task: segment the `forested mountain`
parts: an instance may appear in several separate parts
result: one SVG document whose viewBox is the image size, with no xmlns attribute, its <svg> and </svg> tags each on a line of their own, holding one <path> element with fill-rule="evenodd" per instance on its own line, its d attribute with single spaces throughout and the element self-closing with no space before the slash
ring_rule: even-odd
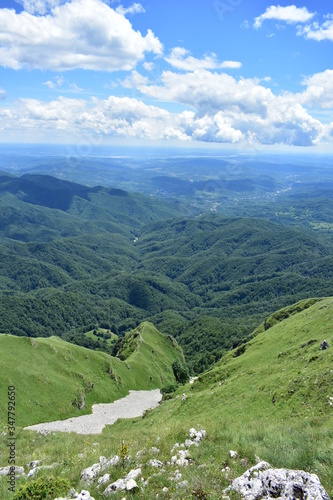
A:
<svg viewBox="0 0 333 500">
<path fill-rule="evenodd" d="M 1 273 L 0 332 L 33 337 L 55 335 L 80 343 L 82 333 L 98 326 L 109 328 L 121 335 L 144 320 L 152 321 L 161 331 L 175 336 L 182 346 L 189 363 L 195 371 L 201 371 L 220 357 L 222 352 L 238 344 L 272 311 L 301 299 L 314 296 L 328 296 L 333 294 L 333 258 L 331 245 L 323 236 L 298 228 L 287 227 L 256 218 L 232 218 L 213 213 L 193 216 L 183 205 L 117 189 L 98 187 L 92 188 L 42 175 L 25 175 L 18 177 L 2 174 L 0 181 L 0 206 L 1 218 L 0 235 Z"/>
</svg>

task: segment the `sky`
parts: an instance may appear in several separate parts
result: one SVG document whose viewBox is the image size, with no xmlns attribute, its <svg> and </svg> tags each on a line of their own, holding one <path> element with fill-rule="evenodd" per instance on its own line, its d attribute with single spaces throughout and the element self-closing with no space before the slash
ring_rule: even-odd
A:
<svg viewBox="0 0 333 500">
<path fill-rule="evenodd" d="M 0 143 L 72 143 L 98 145 L 117 144 L 198 146 L 264 150 L 333 151 L 333 0 L 277 2 L 263 0 L 145 0 L 139 2 L 111 0 L 2 0 L 0 11 Z"/>
</svg>

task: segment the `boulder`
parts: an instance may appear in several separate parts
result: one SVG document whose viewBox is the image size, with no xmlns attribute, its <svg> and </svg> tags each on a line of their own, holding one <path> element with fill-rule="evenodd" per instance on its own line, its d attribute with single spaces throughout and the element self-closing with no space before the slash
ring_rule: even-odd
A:
<svg viewBox="0 0 333 500">
<path fill-rule="evenodd" d="M 241 477 L 235 479 L 230 487 L 226 489 L 224 493 L 233 490 L 241 494 L 244 499 L 253 500 L 262 500 L 276 498 L 283 500 L 297 499 L 316 500 L 329 500 L 329 497 L 321 484 L 317 475 L 304 472 L 300 470 L 280 469 L 274 469 L 266 462 L 263 461 L 246 471 Z"/>
<path fill-rule="evenodd" d="M 27 475 L 27 478 L 34 477 L 35 473 L 39 471 L 40 470 L 46 469 L 50 469 L 57 466 L 58 464 L 59 463 L 54 463 L 50 465 L 36 465 L 34 464 L 41 463 L 40 461 L 33 461 L 35 462 L 30 462 L 29 467 L 32 463 L 33 466 Z"/>
<path fill-rule="evenodd" d="M 125 477 L 126 478 L 121 478 L 111 484 L 104 490 L 103 495 L 108 496 L 112 494 L 118 490 L 122 490 L 133 491 L 139 488 L 135 480 L 142 474 L 141 468 L 137 468 L 139 469 L 134 469 L 129 472 Z"/>
<path fill-rule="evenodd" d="M 110 480 L 110 474 L 104 474 L 103 476 L 99 478 L 97 483 L 99 488 L 100 485 L 103 485 L 109 482 Z"/>
<path fill-rule="evenodd" d="M 16 476 L 24 475 L 24 469 L 23 467 L 15 466 L 5 466 L 7 467 L 0 468 L 0 476 L 7 476 L 12 469 L 12 467 L 14 467 Z"/>
<path fill-rule="evenodd" d="M 138 490 L 139 488 L 135 480 L 133 479 L 129 479 L 126 483 L 126 489 L 127 491 L 131 491 Z"/>
<path fill-rule="evenodd" d="M 99 463 L 96 463 L 92 465 L 92 466 L 85 469 L 81 472 L 81 479 L 89 483 L 93 482 L 104 470 L 111 466 L 117 465 L 119 462 L 119 457 L 116 455 L 112 457 L 108 459 L 107 460 L 104 456 L 100 456 L 100 458 Z"/>
</svg>

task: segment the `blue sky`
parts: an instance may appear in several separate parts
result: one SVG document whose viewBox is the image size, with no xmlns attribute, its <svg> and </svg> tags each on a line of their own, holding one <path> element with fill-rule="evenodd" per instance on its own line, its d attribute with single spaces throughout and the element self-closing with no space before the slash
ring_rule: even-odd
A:
<svg viewBox="0 0 333 500">
<path fill-rule="evenodd" d="M 29 142 L 62 143 L 172 145 L 286 150 L 293 148 L 298 150 L 333 151 L 333 3 L 326 0 L 276 3 L 263 0 L 170 0 L 166 1 L 144 0 L 140 2 L 89 0 L 3 0 L 0 15 L 0 142 Z"/>
</svg>

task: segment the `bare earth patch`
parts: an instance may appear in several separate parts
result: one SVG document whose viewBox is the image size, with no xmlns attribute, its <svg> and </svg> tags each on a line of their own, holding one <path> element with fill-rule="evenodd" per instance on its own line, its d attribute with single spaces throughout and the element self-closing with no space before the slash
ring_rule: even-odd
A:
<svg viewBox="0 0 333 500">
<path fill-rule="evenodd" d="M 120 418 L 132 418 L 140 416 L 147 410 L 157 407 L 163 397 L 159 389 L 148 391 L 130 391 L 129 395 L 112 403 L 106 404 L 97 404 L 92 406 L 92 414 L 61 420 L 33 425 L 23 429 L 27 430 L 31 430 L 39 432 L 52 432 L 56 431 L 63 432 L 74 432 L 78 434 L 100 434 L 105 426 L 115 423 Z"/>
</svg>

